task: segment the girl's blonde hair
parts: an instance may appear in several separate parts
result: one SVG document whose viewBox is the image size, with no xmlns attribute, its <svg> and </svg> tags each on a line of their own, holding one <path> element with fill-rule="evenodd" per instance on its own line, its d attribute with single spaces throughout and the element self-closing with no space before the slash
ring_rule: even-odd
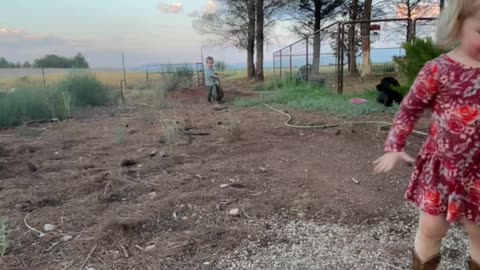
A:
<svg viewBox="0 0 480 270">
<path fill-rule="evenodd" d="M 454 48 L 459 45 L 459 36 L 461 29 L 461 27 L 465 19 L 473 15 L 477 12 L 479 5 L 479 0 L 449 0 L 446 7 L 443 11 L 438 21 L 436 37 L 436 42 L 437 46 L 443 49 L 449 50 Z"/>
</svg>

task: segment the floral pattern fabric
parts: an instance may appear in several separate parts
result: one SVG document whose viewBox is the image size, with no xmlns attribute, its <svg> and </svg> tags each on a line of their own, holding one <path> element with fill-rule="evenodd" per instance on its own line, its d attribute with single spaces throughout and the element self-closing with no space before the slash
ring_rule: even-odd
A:
<svg viewBox="0 0 480 270">
<path fill-rule="evenodd" d="M 403 101 L 393 123 L 385 144 L 385 152 L 396 152 L 403 151 L 407 138 L 412 132 L 414 125 L 425 108 L 432 108 L 432 113 L 429 135 L 418 155 L 414 170 L 405 197 L 423 211 L 432 215 L 445 215 L 448 222 L 454 222 L 464 217 L 480 226 L 480 68 L 472 68 L 465 66 L 446 55 L 442 55 L 438 58 L 427 63 L 423 67 L 408 94 Z"/>
</svg>

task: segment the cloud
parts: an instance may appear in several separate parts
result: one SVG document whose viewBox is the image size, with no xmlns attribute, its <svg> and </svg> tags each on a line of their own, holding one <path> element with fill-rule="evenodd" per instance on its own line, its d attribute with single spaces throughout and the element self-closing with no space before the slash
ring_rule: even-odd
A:
<svg viewBox="0 0 480 270">
<path fill-rule="evenodd" d="M 203 10 L 196 10 L 189 13 L 188 14 L 189 17 L 196 18 L 201 16 L 207 14 L 215 13 L 216 12 L 218 8 L 218 4 L 216 0 L 207 0 L 205 6 L 201 9 Z"/>
<path fill-rule="evenodd" d="M 44 34 L 36 34 L 36 35 L 28 33 L 22 30 L 4 28 L 0 27 L 0 47 L 7 48 L 14 48 L 18 46 L 23 47 L 29 47 L 50 46 L 67 45 L 72 46 L 81 44 L 80 41 L 67 40 L 62 38 L 50 35 Z"/>
<path fill-rule="evenodd" d="M 163 12 L 165 13 L 172 14 L 176 14 L 180 13 L 183 9 L 183 4 L 181 3 L 172 3 L 168 4 L 164 3 L 159 3 L 158 5 L 158 9 Z"/>
<path fill-rule="evenodd" d="M 206 8 L 205 13 L 214 13 L 217 9 L 218 4 L 217 4 L 216 0 L 207 0 Z"/>
</svg>

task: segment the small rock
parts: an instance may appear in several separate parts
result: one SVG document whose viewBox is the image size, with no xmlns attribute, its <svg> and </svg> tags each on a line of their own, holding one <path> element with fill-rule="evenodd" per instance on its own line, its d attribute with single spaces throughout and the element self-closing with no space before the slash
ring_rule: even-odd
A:
<svg viewBox="0 0 480 270">
<path fill-rule="evenodd" d="M 234 216 L 239 216 L 240 214 L 240 210 L 237 208 L 233 208 L 235 209 L 231 209 L 229 212 L 229 215 Z"/>
<path fill-rule="evenodd" d="M 188 218 L 189 217 L 183 216 L 181 219 L 184 221 L 186 221 Z"/>
<path fill-rule="evenodd" d="M 151 199 L 155 199 L 157 197 L 157 193 L 156 192 L 152 192 L 148 194 L 148 197 Z"/>
<path fill-rule="evenodd" d="M 153 157 L 157 155 L 157 151 L 153 150 L 155 151 L 151 151 L 149 155 L 151 156 L 149 157 Z"/>
<path fill-rule="evenodd" d="M 69 235 L 64 235 L 66 236 L 63 236 L 61 240 L 65 242 L 70 241 L 72 238 L 73 240 L 73 237 Z"/>
<path fill-rule="evenodd" d="M 266 168 L 262 167 L 259 168 L 261 172 L 265 173 L 267 170 Z"/>
<path fill-rule="evenodd" d="M 208 262 L 204 262 L 203 265 L 210 265 L 211 263 L 207 261 Z"/>
<path fill-rule="evenodd" d="M 116 260 L 120 259 L 121 255 L 119 251 L 115 251 L 114 250 L 113 255 L 114 260 Z"/>
<path fill-rule="evenodd" d="M 150 252 L 156 249 L 156 245 L 150 245 L 144 248 L 145 253 L 146 252 Z"/>
<path fill-rule="evenodd" d="M 28 161 L 27 164 L 28 167 L 31 172 L 36 172 L 38 170 L 38 166 L 34 163 L 32 161 Z"/>
<path fill-rule="evenodd" d="M 167 152 L 161 151 L 159 152 L 159 156 L 163 158 L 168 156 L 169 155 L 165 153 Z"/>
<path fill-rule="evenodd" d="M 91 267 L 87 267 L 86 270 L 96 270 L 96 268 Z"/>
<path fill-rule="evenodd" d="M 125 167 L 129 166 L 133 166 L 137 164 L 138 162 L 136 160 L 130 159 L 124 159 L 126 160 L 122 160 L 121 165 L 121 166 Z"/>
<path fill-rule="evenodd" d="M 49 224 L 45 224 L 43 228 L 43 230 L 47 232 L 54 231 L 57 227 L 55 225 Z"/>
<path fill-rule="evenodd" d="M 230 186 L 230 184 L 224 184 L 220 185 L 220 188 L 226 188 Z"/>
<path fill-rule="evenodd" d="M 130 134 L 134 134 L 138 132 L 134 129 L 131 129 L 127 132 Z"/>
<path fill-rule="evenodd" d="M 199 174 L 196 174 L 195 177 L 199 179 L 203 179 L 201 180 L 205 179 L 205 177 Z"/>
</svg>

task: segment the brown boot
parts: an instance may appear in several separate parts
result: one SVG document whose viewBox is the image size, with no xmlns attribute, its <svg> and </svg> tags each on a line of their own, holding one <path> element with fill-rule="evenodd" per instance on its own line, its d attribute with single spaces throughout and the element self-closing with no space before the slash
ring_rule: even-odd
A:
<svg viewBox="0 0 480 270">
<path fill-rule="evenodd" d="M 440 262 L 441 256 L 440 254 L 436 255 L 432 257 L 428 260 L 424 262 L 421 261 L 415 251 L 413 251 L 413 270 L 436 270 Z M 477 268 L 472 268 L 475 269 Z"/>
<path fill-rule="evenodd" d="M 470 257 L 469 265 L 469 269 L 472 270 L 480 270 L 480 265 L 471 258 Z"/>
</svg>

